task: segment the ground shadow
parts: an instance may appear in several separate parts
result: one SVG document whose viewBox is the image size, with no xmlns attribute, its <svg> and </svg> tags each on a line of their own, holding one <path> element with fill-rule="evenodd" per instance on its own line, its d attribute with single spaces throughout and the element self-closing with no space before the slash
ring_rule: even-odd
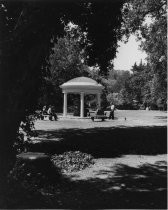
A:
<svg viewBox="0 0 168 210">
<path fill-rule="evenodd" d="M 47 183 L 43 183 L 43 188 L 48 188 L 44 194 L 35 191 L 33 195 L 32 192 L 27 195 L 21 192 L 18 197 L 15 190 L 14 194 L 17 199 L 13 199 L 15 202 L 7 206 L 10 208 L 33 208 L 70 209 L 166 209 L 167 199 L 167 171 L 166 161 L 160 161 L 153 164 L 148 163 L 139 165 L 135 167 L 125 164 L 117 164 L 105 170 L 97 170 L 95 177 L 83 180 L 78 180 L 73 176 L 65 176 L 61 173 L 60 177 L 56 176 L 48 170 L 49 176 L 52 174 L 52 187 L 51 189 Z M 167 131 L 166 127 L 157 127 L 136 127 L 104 128 L 82 129 L 66 129 L 45 131 L 39 130 L 38 132 L 42 139 L 37 143 L 31 143 L 29 146 L 29 150 L 33 151 L 44 152 L 51 154 L 60 153 L 71 150 L 77 150 L 91 154 L 96 158 L 105 157 L 114 157 L 126 154 L 144 154 L 149 155 L 166 154 L 167 142 Z M 58 139 L 55 141 L 52 139 Z"/>
<path fill-rule="evenodd" d="M 56 180 L 52 182 L 54 188 L 46 191 L 46 193 L 39 195 L 37 193 L 30 198 L 25 198 L 21 195 L 23 197 L 21 201 L 10 206 L 10 207 L 23 208 L 39 208 L 62 209 L 166 209 L 167 201 L 167 182 L 166 169 L 167 171 L 166 161 L 159 161 L 152 164 L 144 164 L 134 167 L 132 167 L 126 164 L 117 164 L 113 167 L 109 167 L 108 170 L 98 170 L 95 178 L 91 178 L 84 180 L 74 180 L 75 175 L 70 177 L 71 176 L 54 179 Z M 107 175 L 106 178 L 98 178 L 102 175 Z"/>
<path fill-rule="evenodd" d="M 76 128 L 72 129 L 48 130 L 46 131 L 42 130 L 38 130 L 38 134 L 41 136 L 41 140 L 37 143 L 33 143 L 29 145 L 29 150 L 34 151 L 50 153 L 51 154 L 56 153 L 60 153 L 71 150 L 74 151 L 78 150 L 82 152 L 86 152 L 93 155 L 95 158 L 102 157 L 112 157 L 119 156 L 125 154 L 145 154 L 149 155 L 158 154 L 165 154 L 167 147 L 167 131 L 166 127 L 152 126 L 154 127 L 131 127 L 109 128 L 103 128 L 81 129 Z M 56 141 L 53 139 L 57 139 Z"/>
<path fill-rule="evenodd" d="M 161 119 L 162 121 L 163 122 L 167 122 L 167 116 L 155 116 L 154 119 Z"/>
<path fill-rule="evenodd" d="M 64 199 L 61 201 L 63 209 L 67 207 L 73 208 L 102 209 L 106 208 L 133 209 L 131 208 L 141 209 L 148 208 L 146 209 L 154 208 L 161 209 L 166 208 L 167 198 L 167 193 L 166 188 L 167 184 L 166 169 L 166 162 L 162 161 L 163 162 L 157 162 L 154 164 L 144 164 L 136 168 L 121 164 L 115 166 L 115 174 L 110 177 L 110 170 L 99 171 L 97 175 L 107 174 L 108 178 L 105 179 L 95 178 L 83 181 L 75 181 L 71 182 L 68 192 L 64 191 Z M 74 204 L 74 198 L 77 201 Z M 71 193 L 73 189 L 73 195 Z"/>
<path fill-rule="evenodd" d="M 166 188 L 167 184 L 166 169 L 166 162 L 162 161 L 163 162 L 157 162 L 154 164 L 144 164 L 136 168 L 121 164 L 115 166 L 115 174 L 110 177 L 110 170 L 99 171 L 97 175 L 107 174 L 108 178 L 105 179 L 95 178 L 83 181 L 78 181 L 71 183 L 71 190 L 73 187 L 73 193 L 72 198 L 76 198 L 77 203 L 73 204 L 72 200 L 70 200 L 70 197 L 66 196 L 66 192 L 64 192 L 65 197 L 66 201 L 63 207 L 67 207 L 76 208 L 91 208 L 102 209 L 107 208 L 114 209 L 112 208 L 127 209 L 125 208 L 133 209 L 131 208 L 141 209 L 148 208 L 146 209 L 155 208 L 159 209 L 162 208 L 166 209 L 167 197 L 167 193 Z M 64 201 L 61 202 L 64 203 Z"/>
<path fill-rule="evenodd" d="M 98 170 L 95 178 L 91 178 L 84 180 L 74 180 L 75 175 L 70 177 L 62 176 L 62 179 L 58 178 L 52 182 L 53 186 L 52 190 L 50 189 L 41 195 L 35 194 L 31 199 L 29 198 L 27 203 L 27 198 L 24 200 L 9 207 L 24 208 L 39 208 L 62 209 L 166 209 L 167 201 L 167 189 L 166 191 L 167 182 L 166 169 L 167 171 L 166 161 L 159 161 L 152 164 L 143 164 L 136 167 L 133 167 L 126 164 L 117 164 L 113 167 L 107 169 L 109 170 Z M 107 175 L 106 178 L 100 178 L 101 175 Z"/>
</svg>

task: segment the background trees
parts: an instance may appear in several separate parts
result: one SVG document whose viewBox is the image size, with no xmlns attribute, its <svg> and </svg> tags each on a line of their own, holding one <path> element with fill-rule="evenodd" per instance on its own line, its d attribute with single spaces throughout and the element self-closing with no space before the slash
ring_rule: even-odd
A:
<svg viewBox="0 0 168 210">
<path fill-rule="evenodd" d="M 146 89 L 148 95 L 144 95 L 148 101 L 150 97 L 150 102 L 157 105 L 157 100 L 161 100 L 163 104 L 166 104 L 167 96 L 166 90 L 167 88 L 167 76 L 166 63 L 167 59 L 166 48 L 166 39 L 167 35 L 166 28 L 166 1 L 164 0 L 157 1 L 147 0 L 130 0 L 126 2 L 123 8 L 123 32 L 127 37 L 132 33 L 136 33 L 137 37 L 142 41 L 141 49 L 146 51 L 147 55 L 147 67 L 148 71 L 144 69 L 144 75 L 148 78 L 143 89 Z"/>
<path fill-rule="evenodd" d="M 39 104 L 41 107 L 45 105 L 53 104 L 56 108 L 57 111 L 62 112 L 62 103 L 63 99 L 62 92 L 60 86 L 65 82 L 76 77 L 83 76 L 87 76 L 87 67 L 85 63 L 86 57 L 85 49 L 86 47 L 86 40 L 85 33 L 82 33 L 79 27 L 71 24 L 65 27 L 65 36 L 57 38 L 57 42 L 53 44 L 52 53 L 50 54 L 49 59 L 48 74 L 45 79 L 45 82 L 41 90 L 41 96 L 39 100 Z"/>
</svg>

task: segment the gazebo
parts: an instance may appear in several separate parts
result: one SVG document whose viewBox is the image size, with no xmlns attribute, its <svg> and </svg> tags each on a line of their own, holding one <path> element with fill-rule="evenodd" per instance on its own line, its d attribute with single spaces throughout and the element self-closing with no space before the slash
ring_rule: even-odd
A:
<svg viewBox="0 0 168 210">
<path fill-rule="evenodd" d="M 89 94 L 96 94 L 97 96 L 97 102 L 100 107 L 101 105 L 101 96 L 102 90 L 105 88 L 100 84 L 99 84 L 94 80 L 90 78 L 86 77 L 79 77 L 72 79 L 65 83 L 60 86 L 64 95 L 63 112 L 63 116 L 66 117 L 67 115 L 67 95 L 71 93 L 76 93 L 80 94 L 80 117 L 83 118 L 84 116 L 84 95 Z"/>
</svg>

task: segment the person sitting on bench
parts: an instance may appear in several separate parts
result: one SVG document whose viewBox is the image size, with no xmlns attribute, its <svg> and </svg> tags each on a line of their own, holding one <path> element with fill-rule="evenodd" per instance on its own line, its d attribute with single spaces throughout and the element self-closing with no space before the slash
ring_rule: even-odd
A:
<svg viewBox="0 0 168 210">
<path fill-rule="evenodd" d="M 58 118 L 56 113 L 55 108 L 53 105 L 51 108 L 52 117 L 53 116 L 55 121 L 57 121 Z"/>
<path fill-rule="evenodd" d="M 99 106 L 97 106 L 96 115 L 104 115 L 103 109 Z"/>
<path fill-rule="evenodd" d="M 58 118 L 56 113 L 55 110 L 54 106 L 49 106 L 48 112 L 49 116 L 49 120 L 52 120 L 52 117 L 54 117 L 55 122 Z"/>
<path fill-rule="evenodd" d="M 43 106 L 42 113 L 44 115 L 48 114 L 47 113 L 47 107 L 45 106 Z"/>
</svg>

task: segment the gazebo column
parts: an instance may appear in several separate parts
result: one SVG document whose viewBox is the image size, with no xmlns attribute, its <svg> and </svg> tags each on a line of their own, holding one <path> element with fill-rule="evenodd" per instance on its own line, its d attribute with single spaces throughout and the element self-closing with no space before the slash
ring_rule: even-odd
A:
<svg viewBox="0 0 168 210">
<path fill-rule="evenodd" d="M 80 117 L 82 117 L 83 119 L 84 115 L 84 92 L 81 92 L 80 95 Z"/>
<path fill-rule="evenodd" d="M 101 93 L 97 93 L 97 102 L 99 107 L 101 107 Z"/>
<path fill-rule="evenodd" d="M 63 116 L 66 117 L 67 115 L 67 92 L 64 92 L 64 97 L 63 110 Z"/>
</svg>

